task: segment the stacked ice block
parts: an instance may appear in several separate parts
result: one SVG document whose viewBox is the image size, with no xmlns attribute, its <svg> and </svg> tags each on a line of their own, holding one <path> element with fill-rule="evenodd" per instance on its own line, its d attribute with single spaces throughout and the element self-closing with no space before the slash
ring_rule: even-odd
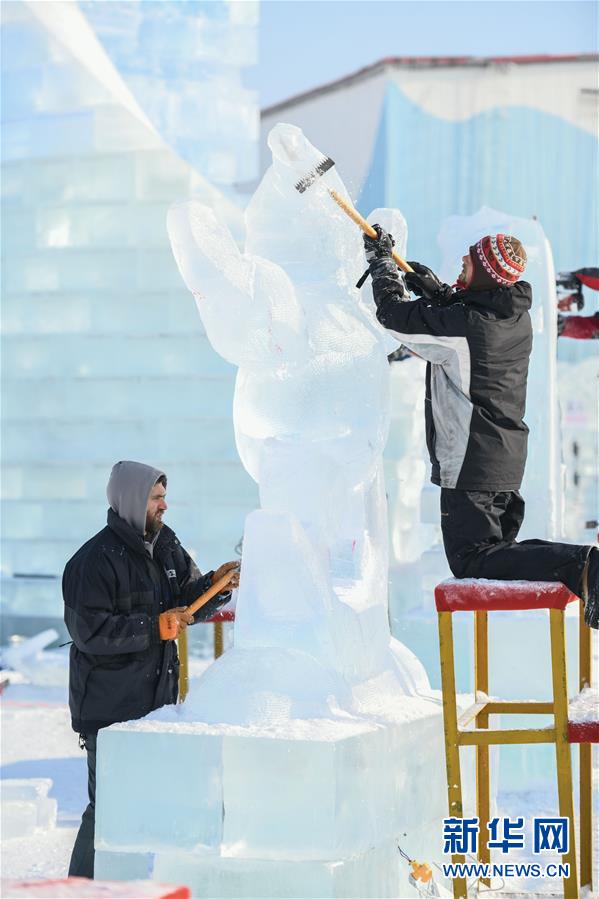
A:
<svg viewBox="0 0 599 899">
<path fill-rule="evenodd" d="M 230 557 L 242 532 L 244 515 L 256 502 L 256 490 L 235 456 L 230 416 L 235 371 L 211 349 L 180 281 L 164 225 L 171 200 L 195 195 L 216 211 L 236 235 L 242 233 L 242 214 L 221 189 L 246 176 L 253 163 L 251 120 L 257 118 L 257 99 L 239 87 L 241 69 L 252 62 L 257 10 L 253 3 L 29 3 L 14 1 L 2 9 L 3 121 L 2 125 L 3 263 L 3 594 L 12 615 L 62 616 L 59 577 L 69 556 L 106 522 L 105 484 L 111 467 L 120 458 L 142 459 L 163 468 L 169 475 L 171 523 L 205 570 Z M 207 104 L 217 83 L 222 93 L 232 86 L 235 111 L 226 110 L 228 151 L 215 139 L 223 119 L 209 125 L 199 105 L 175 115 L 170 108 L 181 91 L 204 96 Z M 207 161 L 203 173 L 183 158 L 176 139 L 185 123 L 185 137 Z M 232 157 L 217 189 L 208 181 L 211 153 Z M 176 44 L 182 29 L 188 34 L 184 43 Z M 236 143 L 236 126 L 244 140 Z"/>
<path fill-rule="evenodd" d="M 152 877 L 160 881 L 176 878 L 192 887 L 193 895 L 222 896 L 375 897 L 412 895 L 397 848 L 398 840 L 414 857 L 441 858 L 441 820 L 445 812 L 445 783 L 440 715 L 435 703 L 398 695 L 396 722 L 323 719 L 262 727 L 149 721 L 112 728 L 100 737 L 96 856 L 96 877 Z"/>
<path fill-rule="evenodd" d="M 28 779 L 2 779 L 1 784 L 1 803 L 2 835 L 4 840 L 22 837 L 33 837 L 36 829 L 48 830 L 55 827 L 57 815 L 57 801 L 48 797 L 48 793 L 52 786 L 52 780 L 47 778 L 32 778 Z"/>
<path fill-rule="evenodd" d="M 162 137 L 188 162 L 211 182 L 227 189 L 233 184 L 251 181 L 256 177 L 259 119 L 256 94 L 243 85 L 242 69 L 257 64 L 257 33 L 259 5 L 257 0 L 224 0 L 220 2 L 172 1 L 98 3 L 86 1 L 81 7 L 131 91 Z"/>
</svg>

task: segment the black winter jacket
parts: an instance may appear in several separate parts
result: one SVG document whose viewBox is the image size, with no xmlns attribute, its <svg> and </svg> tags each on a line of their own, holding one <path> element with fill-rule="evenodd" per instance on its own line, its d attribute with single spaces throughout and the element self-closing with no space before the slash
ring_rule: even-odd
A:
<svg viewBox="0 0 599 899">
<path fill-rule="evenodd" d="M 66 565 L 63 577 L 63 593 L 66 625 L 71 637 L 69 699 L 73 730 L 89 734 L 113 723 L 142 717 L 152 710 L 177 701 L 179 664 L 176 641 L 160 641 L 157 617 L 166 609 L 189 604 L 211 585 L 211 573 L 202 575 L 171 529 L 164 525 L 154 546 L 153 559 L 144 545 L 142 537 L 110 508 L 107 526 L 82 546 Z M 228 599 L 229 594 L 220 594 L 195 613 L 197 621 L 213 616 L 217 607 Z"/>
<path fill-rule="evenodd" d="M 432 466 L 431 481 L 443 487 L 477 491 L 510 491 L 519 489 L 523 477 L 527 453 L 528 428 L 524 421 L 528 368 L 532 344 L 532 330 L 529 312 L 533 292 L 527 282 L 520 281 L 511 286 L 485 290 L 457 291 L 449 306 L 432 306 L 426 300 L 402 301 L 397 268 L 379 264 L 373 268 L 373 291 L 379 321 L 394 333 L 403 344 L 427 361 L 425 411 L 427 444 Z"/>
</svg>

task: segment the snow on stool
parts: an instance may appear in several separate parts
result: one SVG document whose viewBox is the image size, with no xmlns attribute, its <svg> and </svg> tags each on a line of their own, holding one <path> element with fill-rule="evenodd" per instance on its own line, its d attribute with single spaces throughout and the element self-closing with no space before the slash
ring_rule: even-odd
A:
<svg viewBox="0 0 599 899">
<path fill-rule="evenodd" d="M 57 801 L 47 797 L 53 783 L 50 778 L 32 778 L 30 779 L 4 779 L 0 781 L 2 836 L 3 840 L 31 835 L 36 828 L 51 829 L 55 827 L 57 815 Z"/>
<path fill-rule="evenodd" d="M 450 578 L 440 583 L 435 589 L 435 604 L 438 612 L 524 610 L 553 608 L 564 610 L 569 603 L 579 599 L 566 586 L 558 582 L 476 579 L 458 579 Z"/>
<path fill-rule="evenodd" d="M 585 626 L 581 614 L 580 633 L 580 656 L 579 665 L 580 683 L 583 689 L 569 704 L 567 737 L 570 744 L 578 744 L 579 754 L 579 798 L 581 858 L 581 885 L 593 888 L 593 798 L 592 743 L 599 743 L 599 692 L 591 684 L 591 630 Z"/>
<path fill-rule="evenodd" d="M 569 721 L 568 726 L 568 737 L 570 743 L 599 743 L 599 692 L 596 687 L 587 686 L 570 702 L 568 714 Z"/>
<path fill-rule="evenodd" d="M 191 893 L 188 887 L 163 884 L 150 881 L 101 881 L 75 877 L 61 879 L 26 881 L 2 881 L 2 896 L 6 899 L 54 899 L 59 896 L 63 899 L 191 899 Z"/>
</svg>

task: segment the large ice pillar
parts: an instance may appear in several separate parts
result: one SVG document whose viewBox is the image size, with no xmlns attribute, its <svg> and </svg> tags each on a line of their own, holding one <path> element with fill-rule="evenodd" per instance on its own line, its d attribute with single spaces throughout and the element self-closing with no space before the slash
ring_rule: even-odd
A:
<svg viewBox="0 0 599 899">
<path fill-rule="evenodd" d="M 197 202 L 175 206 L 169 214 L 169 232 L 179 268 L 196 301 L 208 337 L 220 354 L 238 366 L 234 411 L 236 442 L 243 464 L 259 485 L 261 505 L 246 521 L 234 645 L 193 686 L 184 705 L 162 709 L 140 722 L 118 725 L 101 732 L 99 744 L 97 818 L 97 875 L 169 877 L 175 869 L 199 896 L 391 896 L 411 894 L 396 849 L 400 834 L 412 853 L 437 856 L 446 801 L 440 705 L 417 658 L 390 636 L 387 608 L 387 521 L 382 459 L 389 418 L 388 338 L 374 318 L 373 305 L 352 286 L 365 265 L 360 233 L 331 200 L 325 187 L 346 191 L 334 168 L 302 195 L 293 186 L 323 159 L 297 127 L 278 125 L 269 136 L 273 162 L 247 209 L 245 253 L 240 253 L 228 231 L 211 211 Z M 398 212 L 378 209 L 372 216 L 394 231 L 400 250 L 405 252 L 405 223 Z M 134 775 L 143 758 L 144 775 Z"/>
<path fill-rule="evenodd" d="M 2 4 L 2 194 L 3 212 L 2 381 L 3 385 L 2 526 L 2 632 L 32 633 L 63 618 L 60 576 L 66 560 L 106 520 L 105 484 L 110 467 L 121 457 L 150 460 L 168 472 L 172 495 L 170 512 L 182 539 L 205 570 L 230 557 L 242 533 L 244 516 L 256 503 L 257 491 L 235 455 L 229 413 L 236 372 L 211 348 L 179 277 L 166 234 L 165 217 L 173 198 L 194 196 L 215 210 L 236 235 L 243 234 L 243 214 L 231 199 L 233 184 L 248 178 L 256 157 L 257 97 L 240 86 L 241 68 L 252 61 L 256 3 L 209 2 L 45 3 L 16 1 Z M 196 169 L 179 155 L 193 140 Z M 222 161 L 218 190 L 210 181 L 218 159 Z"/>
<path fill-rule="evenodd" d="M 257 64 L 259 0 L 183 0 L 137 0 L 133 2 L 98 3 L 94 0 L 80 0 L 79 5 L 129 89 L 164 140 L 184 159 L 212 183 L 226 189 L 255 179 L 258 166 L 257 160 L 259 117 L 256 93 L 243 84 L 243 68 Z"/>
</svg>

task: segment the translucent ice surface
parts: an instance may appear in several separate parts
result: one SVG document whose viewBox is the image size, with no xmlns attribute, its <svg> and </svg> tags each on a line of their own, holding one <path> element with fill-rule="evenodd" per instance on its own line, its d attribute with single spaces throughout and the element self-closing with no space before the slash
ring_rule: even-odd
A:
<svg viewBox="0 0 599 899">
<path fill-rule="evenodd" d="M 354 286 L 356 268 L 364 265 L 361 233 L 330 198 L 329 189 L 348 195 L 334 166 L 301 194 L 295 185 L 316 170 L 323 157 L 297 127 L 280 124 L 271 131 L 268 141 L 274 160 L 247 208 L 245 252 L 240 252 L 227 229 L 206 206 L 191 202 L 172 207 L 167 227 L 179 268 L 194 297 L 209 340 L 224 357 L 238 366 L 234 410 L 236 441 L 242 462 L 259 485 L 262 511 L 248 520 L 238 612 L 237 648 L 267 646 L 305 652 L 354 683 L 398 667 L 396 657 L 390 654 L 386 588 L 387 554 L 386 503 L 382 471 L 382 452 L 388 432 L 389 394 L 388 337 L 376 321 L 372 307 Z M 400 249 L 405 252 L 406 225 L 399 212 L 375 210 L 376 220 L 393 229 Z"/>
<path fill-rule="evenodd" d="M 257 491 L 235 455 L 230 417 L 235 372 L 208 344 L 173 260 L 165 227 L 166 211 L 175 198 L 193 196 L 214 210 L 237 238 L 243 231 L 243 217 L 234 197 L 233 181 L 256 177 L 257 97 L 243 88 L 240 68 L 248 62 L 243 49 L 256 35 L 257 4 L 217 2 L 31 3 L 18 0 L 2 7 L 2 191 L 3 213 L 2 377 L 8 406 L 3 407 L 2 501 L 6 504 L 2 533 L 2 628 L 6 634 L 7 611 L 23 620 L 15 632 L 31 634 L 30 616 L 63 619 L 60 579 L 66 560 L 105 522 L 105 482 L 116 457 L 148 459 L 148 451 L 167 473 L 179 504 L 170 520 L 187 548 L 197 553 L 203 571 L 232 556 L 248 511 L 256 505 Z M 219 189 L 180 154 L 177 133 L 209 167 L 222 164 Z M 168 410 L 169 427 L 156 427 L 156 405 Z"/>
<path fill-rule="evenodd" d="M 0 805 L 3 840 L 27 836 L 33 837 L 36 828 L 50 829 L 55 827 L 57 815 L 57 800 L 48 798 L 48 793 L 52 785 L 52 780 L 47 778 L 31 778 L 29 779 L 3 779 L 1 785 L 1 801 Z"/>
<path fill-rule="evenodd" d="M 216 2 L 157 0 L 135 3 L 96 3 L 83 1 L 80 6 L 129 89 L 164 140 L 183 158 L 213 183 L 228 184 L 254 179 L 256 170 L 259 117 L 257 94 L 243 84 L 242 69 L 257 62 L 257 44 L 259 4 L 254 0 L 220 0 Z"/>
<path fill-rule="evenodd" d="M 173 711 L 171 721 L 150 719 L 113 727 L 100 733 L 98 764 L 99 786 L 96 823 L 96 877 L 138 877 L 148 872 L 156 880 L 172 879 L 176 870 L 195 895 L 287 897 L 373 897 L 413 895 L 396 851 L 398 840 L 417 856 L 441 860 L 441 820 L 445 811 L 446 796 L 441 715 L 434 700 L 396 697 L 395 720 L 383 719 L 353 718 L 289 722 L 284 719 L 267 727 L 190 723 Z M 173 765 L 172 778 L 161 778 L 151 792 L 139 774 L 139 751 L 148 759 L 169 757 Z M 464 783 L 471 802 L 472 755 L 464 760 Z M 203 776 L 190 776 L 189 759 Z M 174 790 L 182 802 L 171 803 Z"/>
<path fill-rule="evenodd" d="M 28 639 L 11 645 L 2 651 L 2 664 L 22 674 L 33 684 L 50 686 L 67 685 L 69 664 L 68 651 L 61 649 L 49 651 L 44 651 L 47 646 L 55 642 L 58 637 L 58 632 L 50 628 Z M 26 608 L 21 614 L 26 614 Z M 40 608 L 37 613 L 42 613 Z"/>
</svg>

